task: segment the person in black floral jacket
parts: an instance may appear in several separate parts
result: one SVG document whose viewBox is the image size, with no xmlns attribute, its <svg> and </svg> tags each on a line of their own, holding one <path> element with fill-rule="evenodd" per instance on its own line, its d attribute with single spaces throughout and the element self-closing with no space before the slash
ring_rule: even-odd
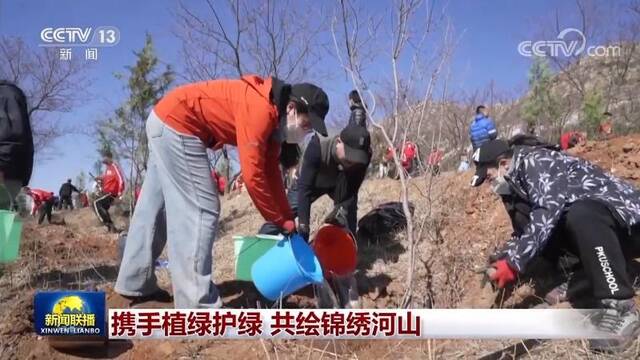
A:
<svg viewBox="0 0 640 360">
<path fill-rule="evenodd" d="M 526 271 L 527 264 L 535 257 L 540 255 L 551 244 L 579 257 L 582 272 L 588 280 L 592 294 L 598 307 L 604 309 L 594 321 L 599 329 L 615 335 L 612 339 L 592 340 L 590 344 L 593 350 L 612 351 L 625 349 L 640 331 L 640 316 L 633 298 L 634 292 L 626 266 L 627 260 L 640 256 L 640 191 L 628 183 L 609 174 L 590 162 L 544 147 L 511 147 L 503 140 L 493 140 L 481 146 L 473 155 L 477 170 L 471 185 L 478 186 L 486 180 L 491 184 L 493 191 L 502 197 L 514 199 L 527 207 L 528 217 L 515 221 L 511 212 L 512 223 L 521 222 L 521 229 L 515 229 L 512 237 L 501 250 L 491 256 L 490 261 L 493 269 L 491 277 L 501 288 L 516 280 L 517 274 Z"/>
</svg>

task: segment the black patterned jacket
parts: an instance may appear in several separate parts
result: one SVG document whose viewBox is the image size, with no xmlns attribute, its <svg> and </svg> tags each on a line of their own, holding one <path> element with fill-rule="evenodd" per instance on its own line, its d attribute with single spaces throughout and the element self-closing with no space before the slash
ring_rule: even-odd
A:
<svg viewBox="0 0 640 360">
<path fill-rule="evenodd" d="M 523 271 L 528 262 L 542 251 L 566 209 L 577 200 L 590 199 L 600 201 L 608 206 L 623 224 L 629 228 L 640 223 L 640 191 L 628 183 L 605 172 L 599 167 L 587 161 L 556 151 L 545 148 L 523 148 L 515 154 L 507 177 L 513 191 L 519 196 L 528 201 L 531 207 L 528 224 L 522 233 L 514 236 L 498 254 L 498 258 L 505 258 L 517 271 Z"/>
</svg>

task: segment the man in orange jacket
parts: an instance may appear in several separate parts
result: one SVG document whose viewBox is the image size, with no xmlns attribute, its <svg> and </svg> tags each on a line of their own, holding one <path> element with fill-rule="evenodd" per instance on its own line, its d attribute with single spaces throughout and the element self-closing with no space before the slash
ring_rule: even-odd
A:
<svg viewBox="0 0 640 360">
<path fill-rule="evenodd" d="M 217 308 L 223 305 L 218 291 L 212 280 L 212 248 L 217 229 L 220 207 L 217 190 L 211 176 L 206 149 L 210 147 L 216 149 L 228 144 L 237 146 L 242 173 L 249 195 L 264 218 L 290 233 L 295 231 L 294 217 L 287 201 L 279 165 L 282 143 L 301 144 L 306 134 L 314 130 L 325 136 L 327 132 L 324 122 L 329 106 L 327 95 L 317 86 L 310 84 L 289 85 L 275 78 L 262 78 L 255 76 L 245 76 L 240 79 L 206 81 L 184 85 L 170 92 L 157 104 L 147 120 L 146 129 L 149 142 L 150 154 L 140 199 L 129 230 L 115 291 L 136 302 L 163 297 L 167 294 L 158 288 L 153 265 L 166 243 L 168 247 L 169 264 L 176 308 Z M 163 211 L 166 211 L 166 237 L 164 233 Z"/>
<path fill-rule="evenodd" d="M 113 160 L 113 154 L 109 151 L 103 151 L 103 163 L 105 166 L 105 172 L 100 176 L 96 177 L 96 181 L 101 184 L 102 194 L 94 202 L 94 210 L 101 223 L 106 226 L 109 232 L 118 232 L 118 230 L 113 223 L 109 213 L 109 210 L 115 199 L 119 198 L 123 194 L 125 187 L 125 181 L 122 172 L 117 164 Z"/>
<path fill-rule="evenodd" d="M 32 215 L 39 212 L 38 224 L 42 224 L 46 216 L 48 223 L 51 224 L 52 211 L 54 203 L 54 194 L 48 191 L 40 189 L 32 189 L 25 186 L 23 189 L 24 193 L 32 198 L 33 204 Z"/>
</svg>

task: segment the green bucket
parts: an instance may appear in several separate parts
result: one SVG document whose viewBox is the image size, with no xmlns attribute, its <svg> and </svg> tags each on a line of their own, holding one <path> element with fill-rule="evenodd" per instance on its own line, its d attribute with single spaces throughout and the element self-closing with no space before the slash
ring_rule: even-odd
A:
<svg viewBox="0 0 640 360">
<path fill-rule="evenodd" d="M 22 230 L 22 222 L 17 213 L 6 210 L 0 210 L 0 263 L 6 263 L 15 261 L 18 257 L 19 252 L 19 248 Z"/>
<path fill-rule="evenodd" d="M 234 245 L 235 263 L 236 279 L 246 281 L 252 281 L 251 270 L 254 263 L 258 259 L 270 249 L 276 245 L 278 241 L 283 239 L 283 236 L 279 235 L 263 235 L 248 236 L 234 236 Z"/>
</svg>

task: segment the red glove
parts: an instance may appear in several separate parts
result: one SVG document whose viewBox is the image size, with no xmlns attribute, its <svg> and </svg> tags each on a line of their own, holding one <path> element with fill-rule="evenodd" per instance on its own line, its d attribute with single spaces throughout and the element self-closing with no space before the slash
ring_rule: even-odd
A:
<svg viewBox="0 0 640 360">
<path fill-rule="evenodd" d="M 508 284 L 512 282 L 516 279 L 517 272 L 513 269 L 511 267 L 505 259 L 499 260 L 493 263 L 492 266 L 495 270 L 490 276 L 491 281 L 497 281 L 498 288 L 504 288 Z"/>
<path fill-rule="evenodd" d="M 292 220 L 287 220 L 283 223 L 282 228 L 283 230 L 286 235 L 288 235 L 294 233 L 296 230 L 295 222 Z"/>
</svg>

